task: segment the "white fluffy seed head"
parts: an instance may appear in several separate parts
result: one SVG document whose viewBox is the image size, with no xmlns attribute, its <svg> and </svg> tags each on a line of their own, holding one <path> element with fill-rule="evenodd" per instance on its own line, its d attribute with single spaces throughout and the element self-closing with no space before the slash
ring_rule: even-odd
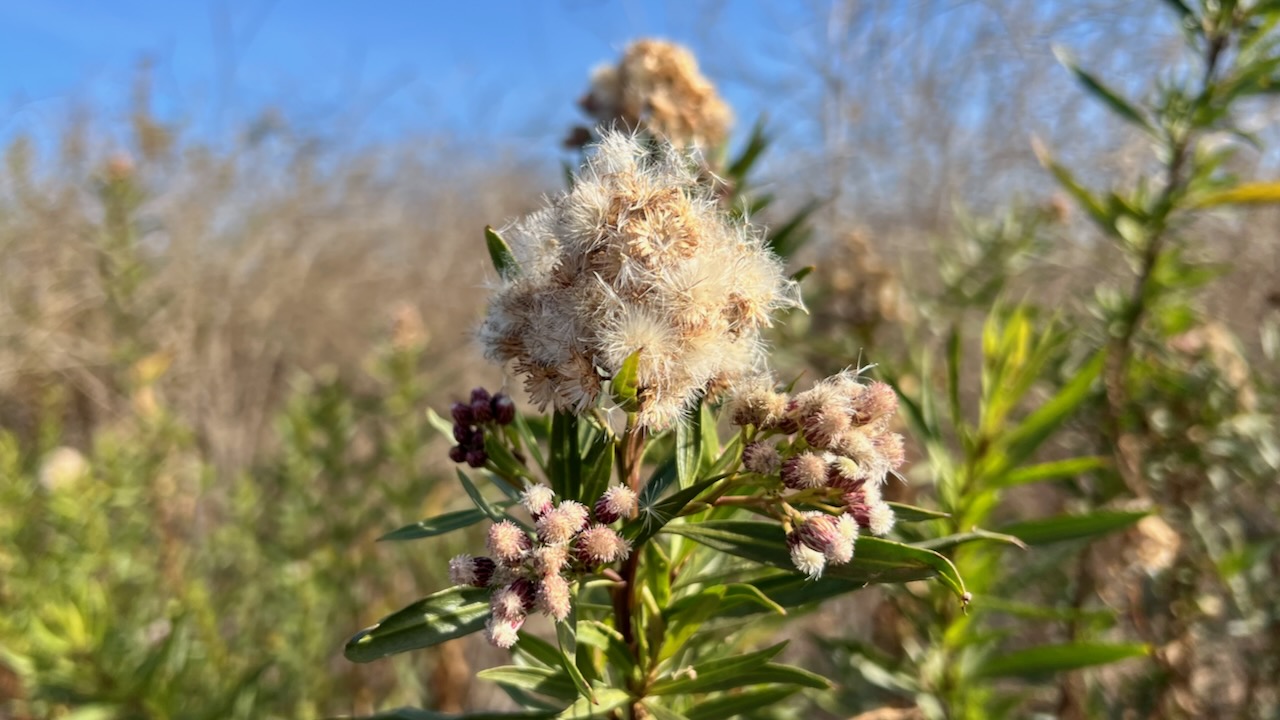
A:
<svg viewBox="0 0 1280 720">
<path fill-rule="evenodd" d="M 564 577 L 558 574 L 553 574 L 542 578 L 539 585 L 536 602 L 539 610 L 559 622 L 563 622 L 571 612 L 572 606 L 572 596 L 570 584 Z"/>
<path fill-rule="evenodd" d="M 547 207 L 504 231 L 521 271 L 502 278 L 478 334 L 488 358 L 514 364 L 535 404 L 578 414 L 588 412 L 601 398 L 600 379 L 614 376 L 633 353 L 639 352 L 639 423 L 653 431 L 671 427 L 703 394 L 735 387 L 761 372 L 763 353 L 761 331 L 774 311 L 795 305 L 794 283 L 784 276 L 781 263 L 763 244 L 759 231 L 723 212 L 696 174 L 691 158 L 664 146 L 656 150 L 626 132 L 606 132 L 572 189 L 552 200 Z"/>
<path fill-rule="evenodd" d="M 529 513 L 536 518 L 547 512 L 554 506 L 555 496 L 551 488 L 545 484 L 538 483 L 527 486 L 521 495 L 520 501 Z"/>
<path fill-rule="evenodd" d="M 504 649 L 510 649 L 518 640 L 518 633 L 525 620 L 523 616 L 516 618 L 507 618 L 494 615 L 487 620 L 485 634 L 487 639 L 492 645 Z"/>
</svg>

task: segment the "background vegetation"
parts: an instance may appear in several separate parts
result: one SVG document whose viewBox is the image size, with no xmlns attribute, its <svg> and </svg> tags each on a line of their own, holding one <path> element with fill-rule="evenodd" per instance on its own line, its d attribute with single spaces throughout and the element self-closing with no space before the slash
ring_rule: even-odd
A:
<svg viewBox="0 0 1280 720">
<path fill-rule="evenodd" d="M 911 528 L 921 541 L 977 526 L 1014 536 L 1031 548 L 976 543 L 954 551 L 976 601 L 967 616 L 929 585 L 862 593 L 803 628 L 789 653 L 807 654 L 837 686 L 829 694 L 760 711 L 763 717 L 1023 717 L 1032 712 L 1065 717 L 1278 717 L 1277 519 L 1280 268 L 1275 88 L 1280 86 L 1274 3 L 1044 3 L 1009 0 L 976 8 L 931 2 L 814 4 L 808 36 L 779 51 L 788 73 L 765 73 L 729 46 L 702 61 L 711 78 L 748 82 L 776 102 L 757 182 L 777 199 L 756 217 L 776 225 L 817 197 L 794 267 L 809 265 L 807 315 L 794 317 L 777 341 L 791 374 L 873 361 L 904 397 L 911 475 L 896 498 L 938 507 L 951 517 Z M 139 70 L 128 117 L 75 115 L 51 136 L 16 137 L 5 150 L 0 203 L 0 714 L 21 718 L 322 717 L 412 704 L 449 711 L 501 705 L 497 688 L 468 678 L 500 656 L 467 641 L 367 666 L 340 657 L 348 633 L 438 587 L 451 540 L 404 545 L 373 542 L 382 533 L 466 501 L 446 478 L 445 447 L 423 412 L 500 380 L 466 339 L 483 305 L 482 226 L 520 215 L 560 181 L 554 169 L 490 147 L 408 141 L 349 147 L 301 132 L 272 112 L 247 120 L 232 142 L 208 142 L 157 116 L 146 68 Z M 1102 644 L 1139 657 L 1100 666 Z M 549 89 L 567 104 L 581 89 Z M 1080 60 L 1055 60 L 1052 41 Z"/>
</svg>

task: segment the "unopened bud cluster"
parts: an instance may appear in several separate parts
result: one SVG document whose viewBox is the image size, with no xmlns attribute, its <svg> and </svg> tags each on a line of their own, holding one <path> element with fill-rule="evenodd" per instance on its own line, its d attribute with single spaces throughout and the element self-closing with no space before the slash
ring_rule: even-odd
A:
<svg viewBox="0 0 1280 720">
<path fill-rule="evenodd" d="M 698 175 L 690 158 L 665 145 L 655 150 L 634 136 L 607 131 L 570 189 L 545 207 L 502 231 L 519 268 L 506 270 L 478 334 L 488 357 L 497 362 L 514 364 L 535 404 L 577 414 L 588 413 L 602 394 L 602 382 L 615 376 L 637 352 L 638 424 L 654 431 L 672 426 L 706 393 L 732 387 L 759 374 L 766 364 L 761 329 L 769 325 L 774 311 L 799 305 L 798 286 L 784 275 L 782 262 L 767 248 L 760 230 L 724 212 Z"/>
<path fill-rule="evenodd" d="M 792 396 L 777 392 L 767 378 L 741 389 L 730 401 L 730 414 L 734 424 L 754 428 L 756 439 L 743 449 L 743 467 L 749 472 L 768 477 L 776 476 L 780 484 L 800 496 L 840 501 L 844 514 L 801 513 L 791 518 L 787 542 L 796 567 L 812 577 L 819 577 L 827 564 L 838 565 L 851 560 L 853 543 L 860 529 L 882 537 L 892 529 L 895 519 L 891 507 L 882 499 L 881 488 L 888 475 L 895 472 L 904 460 L 903 437 L 889 430 L 899 402 L 891 386 L 881 382 L 864 382 L 856 372 L 846 371 L 816 383 L 811 389 Z"/>
<path fill-rule="evenodd" d="M 630 545 L 609 524 L 635 515 L 638 510 L 638 497 L 628 487 L 612 486 L 598 499 L 593 508 L 568 500 L 558 502 L 549 486 L 536 484 L 526 487 L 520 501 L 533 520 L 532 532 L 509 519 L 491 525 L 487 539 L 488 556 L 476 557 L 465 554 L 453 558 L 449 565 L 450 578 L 455 584 L 492 588 L 486 636 L 497 647 L 509 648 L 516 642 L 519 631 L 530 612 L 541 612 L 558 622 L 566 619 L 572 608 L 572 581 L 604 565 L 624 560 L 630 553 Z"/>
<path fill-rule="evenodd" d="M 502 392 L 492 396 L 483 386 L 471 390 L 470 402 L 456 402 L 450 407 L 453 421 L 453 437 L 457 444 L 448 450 L 450 459 L 457 463 L 465 463 L 474 468 L 483 467 L 488 458 L 485 449 L 484 427 L 491 424 L 507 425 L 514 421 L 516 409 L 513 400 Z"/>
</svg>

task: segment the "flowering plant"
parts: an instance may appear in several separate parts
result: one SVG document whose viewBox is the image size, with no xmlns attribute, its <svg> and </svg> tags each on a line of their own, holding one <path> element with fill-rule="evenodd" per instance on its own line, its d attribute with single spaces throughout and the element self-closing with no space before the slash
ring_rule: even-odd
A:
<svg viewBox="0 0 1280 720">
<path fill-rule="evenodd" d="M 744 653 L 760 615 L 777 616 L 878 583 L 937 579 L 967 602 L 963 582 L 950 561 L 933 549 L 887 540 L 896 523 L 935 519 L 941 514 L 883 501 L 880 489 L 904 462 L 903 438 L 892 430 L 898 399 L 892 388 L 848 369 L 801 392 L 778 387 L 769 370 L 763 332 L 781 310 L 801 306 L 797 288 L 756 227 L 720 208 L 689 154 L 624 133 L 607 131 L 568 189 L 539 211 L 486 239 L 500 278 L 478 336 L 488 358 L 516 371 L 540 414 L 522 415 L 508 395 L 477 388 L 437 423 L 457 441 L 449 456 L 474 471 L 457 475 L 475 507 L 403 527 L 389 538 L 425 538 L 490 520 L 484 553 L 458 555 L 448 564 L 454 587 L 435 593 L 354 636 L 346 656 L 360 663 L 482 631 L 492 645 L 515 650 L 518 664 L 481 671 L 539 717 L 725 717 L 828 681 L 806 670 L 773 662 L 784 644 Z M 554 629 L 555 644 L 542 639 L 530 617 L 542 615 Z M 721 419 L 733 434 L 721 442 Z"/>
</svg>

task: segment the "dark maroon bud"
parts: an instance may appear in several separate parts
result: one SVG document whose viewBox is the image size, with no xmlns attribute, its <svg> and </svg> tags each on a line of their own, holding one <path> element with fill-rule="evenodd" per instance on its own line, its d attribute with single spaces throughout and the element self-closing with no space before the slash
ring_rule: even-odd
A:
<svg viewBox="0 0 1280 720">
<path fill-rule="evenodd" d="M 455 402 L 451 406 L 451 413 L 454 423 L 459 426 L 468 426 L 474 424 L 474 417 L 469 403 Z"/>
<path fill-rule="evenodd" d="M 484 466 L 487 460 L 487 455 L 483 449 L 474 449 L 466 452 L 465 456 L 465 460 L 468 465 L 473 468 L 480 468 Z"/>
<path fill-rule="evenodd" d="M 514 421 L 516 410 L 514 401 L 507 395 L 503 393 L 499 393 L 493 397 L 491 404 L 492 415 L 495 421 L 500 425 L 509 425 Z"/>
<path fill-rule="evenodd" d="M 474 419 L 478 423 L 489 422 L 492 418 L 491 397 L 487 390 L 482 387 L 477 387 L 471 391 L 471 408 Z"/>
<path fill-rule="evenodd" d="M 529 579 L 521 577 L 512 582 L 509 588 L 518 595 L 524 604 L 524 608 L 526 612 L 532 611 L 535 607 L 537 591 L 537 587 Z"/>
<path fill-rule="evenodd" d="M 481 556 L 474 558 L 473 562 L 475 575 L 474 586 L 479 587 L 487 587 L 492 579 L 493 575 L 496 570 L 496 563 L 490 558 Z"/>
<path fill-rule="evenodd" d="M 453 436 L 456 442 L 460 444 L 465 445 L 469 443 L 474 432 L 470 426 L 460 425 L 455 425 L 453 428 Z"/>
<path fill-rule="evenodd" d="M 485 447 L 485 436 L 483 430 L 477 429 L 472 432 L 467 440 L 466 444 L 469 449 L 476 450 L 483 450 Z"/>
<path fill-rule="evenodd" d="M 448 454 L 451 460 L 456 463 L 461 463 L 466 460 L 467 450 L 458 444 L 449 449 Z"/>
</svg>

